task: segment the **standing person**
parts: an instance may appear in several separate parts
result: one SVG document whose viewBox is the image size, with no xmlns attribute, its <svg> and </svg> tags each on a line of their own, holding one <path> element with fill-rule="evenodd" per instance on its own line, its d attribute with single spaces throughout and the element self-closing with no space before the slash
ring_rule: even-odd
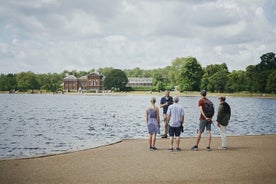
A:
<svg viewBox="0 0 276 184">
<path fill-rule="evenodd" d="M 220 133 L 222 142 L 221 147 L 218 148 L 220 149 L 227 149 L 226 131 L 227 126 L 229 122 L 231 114 L 231 109 L 228 103 L 226 101 L 225 103 L 226 97 L 221 96 L 221 97 L 217 98 L 220 100 L 220 104 L 218 108 L 217 119 L 217 124 L 220 129 Z"/>
<path fill-rule="evenodd" d="M 160 131 L 160 123 L 159 108 L 155 105 L 156 99 L 155 97 L 152 97 L 150 103 L 151 101 L 151 105 L 146 109 L 146 120 L 148 129 L 149 137 L 149 149 L 152 150 L 157 150 L 157 148 L 155 146 L 156 140 L 156 136 L 157 132 L 159 135 Z"/>
<path fill-rule="evenodd" d="M 160 103 L 160 108 L 163 108 L 163 112 L 164 126 L 164 135 L 163 133 L 162 138 L 167 138 L 168 130 L 168 123 L 167 112 L 168 108 L 172 103 L 173 105 L 173 99 L 170 95 L 170 91 L 168 90 L 165 91 L 165 96 L 161 98 Z"/>
<path fill-rule="evenodd" d="M 184 109 L 179 103 L 178 105 L 179 99 L 176 95 L 173 100 L 174 103 L 168 107 L 167 116 L 168 114 L 169 127 L 170 145 L 169 151 L 173 151 L 173 149 L 174 135 L 176 138 L 176 151 L 181 151 L 180 146 L 179 148 L 180 142 L 180 137 L 181 131 L 183 131 L 184 115 Z"/>
<path fill-rule="evenodd" d="M 199 142 L 200 142 L 201 136 L 205 129 L 205 127 L 208 135 L 208 140 L 207 151 L 209 151 L 211 150 L 210 146 L 211 142 L 211 128 L 212 118 L 214 114 L 214 110 L 213 103 L 206 97 L 207 93 L 205 90 L 202 90 L 200 94 L 201 94 L 201 98 L 198 103 L 199 108 L 200 112 L 200 116 L 199 120 L 200 120 L 198 133 L 197 135 L 196 144 L 191 149 L 195 151 L 197 151 Z"/>
</svg>

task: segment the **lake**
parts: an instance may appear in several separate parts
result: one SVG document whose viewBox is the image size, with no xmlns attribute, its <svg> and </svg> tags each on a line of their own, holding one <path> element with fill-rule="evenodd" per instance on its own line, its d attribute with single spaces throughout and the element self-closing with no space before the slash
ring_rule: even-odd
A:
<svg viewBox="0 0 276 184">
<path fill-rule="evenodd" d="M 31 94 L 0 94 L 0 159 L 29 157 L 67 152 L 91 148 L 109 144 L 125 139 L 133 139 L 138 138 L 147 139 L 148 134 L 145 119 L 145 110 L 150 104 L 151 95 L 103 95 L 99 96 L 87 95 L 57 95 L 47 94 L 43 95 Z M 272 134 L 276 134 L 276 122 L 275 117 L 276 103 L 276 99 L 264 98 L 230 97 L 225 100 L 230 104 L 232 111 L 232 115 L 228 130 L 228 135 L 232 136 L 237 135 L 249 135 Z M 199 118 L 199 112 L 197 104 L 200 96 L 196 97 L 180 97 L 179 103 L 184 106 L 185 112 L 184 134 L 180 135 L 183 137 L 195 137 L 198 128 Z M 214 102 L 216 111 L 219 103 L 217 97 L 207 97 Z M 213 125 L 212 130 L 213 136 L 219 136 L 219 131 L 217 127 Z M 158 107 L 161 96 L 155 96 L 157 100 Z M 163 121 L 160 132 L 163 133 Z M 160 109 L 161 118 L 162 120 L 162 112 Z"/>
</svg>

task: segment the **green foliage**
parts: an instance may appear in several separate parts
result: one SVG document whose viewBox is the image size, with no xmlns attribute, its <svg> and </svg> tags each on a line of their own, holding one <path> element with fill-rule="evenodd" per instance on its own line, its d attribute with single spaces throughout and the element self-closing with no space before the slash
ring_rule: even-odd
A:
<svg viewBox="0 0 276 184">
<path fill-rule="evenodd" d="M 276 70 L 272 71 L 268 77 L 267 86 L 266 84 L 266 89 L 268 92 L 275 93 L 276 91 Z"/>
<path fill-rule="evenodd" d="M 127 76 L 126 75 L 122 70 L 118 69 L 114 69 L 107 73 L 106 77 L 105 75 L 105 80 L 104 85 L 105 89 L 112 90 L 112 89 L 116 90 L 121 91 L 125 90 L 125 85 L 127 84 L 128 80 Z"/>
<path fill-rule="evenodd" d="M 201 89 L 207 89 L 208 91 L 215 92 L 223 92 L 225 91 L 227 79 L 228 79 L 227 76 L 229 74 L 227 66 L 224 62 L 223 64 L 212 64 L 203 69 L 204 70 L 204 74 L 201 80 Z"/>
<path fill-rule="evenodd" d="M 248 91 L 248 85 L 249 81 L 248 81 L 246 76 L 246 72 L 244 71 L 238 70 L 240 71 L 235 71 L 231 72 L 228 76 L 227 84 L 226 85 L 226 91 L 231 93 L 233 92 Z"/>
<path fill-rule="evenodd" d="M 17 89 L 17 85 L 16 76 L 15 74 L 9 74 L 7 75 L 1 74 L 0 81 L 0 91 L 6 91 L 15 90 Z"/>
<path fill-rule="evenodd" d="M 106 89 L 133 90 L 141 90 L 162 91 L 166 89 L 172 90 L 176 85 L 182 91 L 197 91 L 201 89 L 206 89 L 212 92 L 236 92 L 247 91 L 249 92 L 276 93 L 276 62 L 275 53 L 269 52 L 260 57 L 261 60 L 259 64 L 247 66 L 245 71 L 235 71 L 229 72 L 226 64 L 211 64 L 202 69 L 202 67 L 194 57 L 185 57 L 177 58 L 172 61 L 171 66 L 166 66 L 165 68 L 151 69 L 145 70 L 138 67 L 131 69 L 125 69 L 124 71 L 110 67 L 100 68 L 97 71 L 105 76 L 104 84 Z M 70 71 L 66 71 L 66 70 L 59 74 L 55 73 L 41 74 L 36 74 L 30 71 L 17 74 L 0 74 L 0 91 L 18 90 L 21 91 L 36 90 L 51 91 L 53 92 L 64 89 L 62 85 L 64 77 L 68 74 L 75 75 L 76 77 L 80 77 L 96 71 L 95 69 L 92 69 L 87 72 L 74 70 Z M 152 77 L 154 86 L 150 87 L 125 88 L 128 81 L 128 77 Z"/>
<path fill-rule="evenodd" d="M 181 75 L 180 84 L 181 82 L 180 90 L 183 91 L 199 91 L 200 89 L 200 81 L 202 77 L 203 73 L 203 71 L 201 65 L 199 64 L 195 58 L 191 57 L 187 58 L 185 58 L 184 63 L 184 64 L 181 69 Z"/>
<path fill-rule="evenodd" d="M 35 90 L 39 90 L 40 86 L 39 87 L 39 83 L 36 76 L 33 72 L 29 71 L 30 72 L 24 72 L 20 73 L 16 76 L 18 87 L 19 90 L 22 91 L 33 90 L 31 91 Z"/>
</svg>

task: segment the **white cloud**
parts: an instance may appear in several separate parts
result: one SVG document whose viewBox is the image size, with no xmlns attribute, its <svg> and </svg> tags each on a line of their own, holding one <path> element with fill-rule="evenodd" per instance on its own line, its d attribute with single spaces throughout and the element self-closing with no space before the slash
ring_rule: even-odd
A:
<svg viewBox="0 0 276 184">
<path fill-rule="evenodd" d="M 133 0 L 93 0 L 89 1 L 83 0 L 78 1 L 70 0 L 30 0 L 22 1 L 12 0 L 8 1 L 0 0 L 1 5 L 0 10 L 0 73 L 15 73 L 29 70 L 40 73 L 57 72 L 74 69 L 87 71 L 93 68 L 107 67 L 122 68 L 120 69 L 139 67 L 144 69 L 153 68 L 161 68 L 171 65 L 171 61 L 177 57 L 195 56 L 203 67 L 207 65 L 225 62 L 230 70 L 244 70 L 247 65 L 260 63 L 259 57 L 267 52 L 275 52 L 276 38 L 275 10 L 276 4 L 271 0 L 254 0 L 250 1 L 242 0 L 225 1 L 221 0 L 206 1 L 202 0 L 195 1 L 189 0 L 181 1 L 177 0 L 167 1 L 141 0 L 137 1 Z"/>
</svg>

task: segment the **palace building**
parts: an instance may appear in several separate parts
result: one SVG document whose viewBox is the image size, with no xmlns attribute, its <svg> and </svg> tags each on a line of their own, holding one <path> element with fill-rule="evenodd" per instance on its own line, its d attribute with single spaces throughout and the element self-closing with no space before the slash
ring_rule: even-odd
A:
<svg viewBox="0 0 276 184">
<path fill-rule="evenodd" d="M 104 90 L 104 75 L 101 74 L 96 72 L 94 72 L 92 73 L 82 77 L 78 78 L 73 75 L 69 75 L 65 77 L 63 81 L 63 85 L 64 91 L 71 92 L 79 92 L 86 91 L 93 92 L 91 91 L 99 92 L 103 90 Z"/>
</svg>

